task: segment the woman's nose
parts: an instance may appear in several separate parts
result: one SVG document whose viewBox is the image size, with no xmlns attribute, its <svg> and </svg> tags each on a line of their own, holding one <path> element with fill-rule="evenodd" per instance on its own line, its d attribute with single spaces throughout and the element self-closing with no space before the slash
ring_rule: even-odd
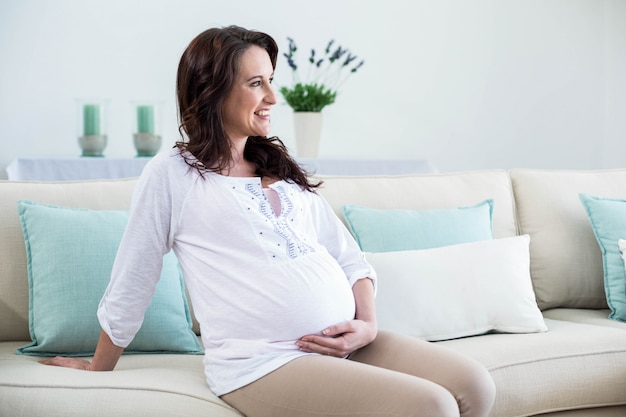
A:
<svg viewBox="0 0 626 417">
<path fill-rule="evenodd" d="M 274 86 L 270 84 L 265 98 L 265 101 L 269 104 L 273 105 L 277 103 L 276 92 Z"/>
</svg>

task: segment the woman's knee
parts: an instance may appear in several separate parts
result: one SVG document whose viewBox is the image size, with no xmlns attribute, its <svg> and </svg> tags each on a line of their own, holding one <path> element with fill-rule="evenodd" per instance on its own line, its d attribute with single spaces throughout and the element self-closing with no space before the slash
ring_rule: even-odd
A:
<svg viewBox="0 0 626 417">
<path fill-rule="evenodd" d="M 495 383 L 489 372 L 481 364 L 475 363 L 466 370 L 463 375 L 463 382 L 461 385 L 460 392 L 455 393 L 457 397 L 461 417 L 487 417 L 495 401 L 496 391 Z"/>
<path fill-rule="evenodd" d="M 448 417 L 460 417 L 460 411 L 457 401 L 451 393 L 441 386 L 441 390 L 433 391 L 428 397 L 421 400 L 420 403 L 420 413 L 408 414 L 406 415 Z"/>
<path fill-rule="evenodd" d="M 460 412 L 457 400 L 453 394 L 446 388 L 433 382 L 416 378 L 412 378 L 403 381 L 395 386 L 390 385 L 388 392 L 382 395 L 384 398 L 393 399 L 393 404 L 390 403 L 383 407 L 390 415 L 420 417 L 424 416 L 435 417 L 460 417 Z"/>
</svg>

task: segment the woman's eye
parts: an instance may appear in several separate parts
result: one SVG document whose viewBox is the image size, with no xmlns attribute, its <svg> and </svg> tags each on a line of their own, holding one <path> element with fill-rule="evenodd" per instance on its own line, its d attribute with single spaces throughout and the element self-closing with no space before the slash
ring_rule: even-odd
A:
<svg viewBox="0 0 626 417">
<path fill-rule="evenodd" d="M 269 83 L 272 84 L 274 79 L 272 76 L 270 79 L 269 77 Z"/>
<path fill-rule="evenodd" d="M 251 85 L 251 86 L 256 87 L 260 86 L 261 84 L 261 82 L 259 81 L 254 81 Z"/>
</svg>

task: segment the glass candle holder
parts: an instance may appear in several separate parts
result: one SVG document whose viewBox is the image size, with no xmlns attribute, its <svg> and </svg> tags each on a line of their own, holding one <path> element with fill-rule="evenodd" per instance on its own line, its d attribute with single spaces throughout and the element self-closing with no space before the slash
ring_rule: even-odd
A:
<svg viewBox="0 0 626 417">
<path fill-rule="evenodd" d="M 81 156 L 90 157 L 102 157 L 107 144 L 107 130 L 108 102 L 105 100 L 82 100 L 77 100 L 77 112 L 78 142 L 82 152 Z"/>
<path fill-rule="evenodd" d="M 133 113 L 132 116 L 134 121 L 133 138 L 135 148 L 137 152 L 137 157 L 152 157 L 159 151 L 162 142 L 161 137 L 161 128 L 160 124 L 161 118 L 161 103 L 156 101 L 137 101 L 132 104 Z"/>
</svg>

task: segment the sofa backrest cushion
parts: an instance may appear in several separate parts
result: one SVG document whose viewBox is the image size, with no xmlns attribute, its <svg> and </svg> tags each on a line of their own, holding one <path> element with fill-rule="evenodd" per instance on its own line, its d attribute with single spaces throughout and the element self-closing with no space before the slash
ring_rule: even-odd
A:
<svg viewBox="0 0 626 417">
<path fill-rule="evenodd" d="M 488 170 L 471 172 L 455 173 L 421 174 L 398 176 L 369 176 L 365 177 L 333 176 L 320 176 L 324 183 L 319 191 L 329 202 L 336 214 L 344 220 L 341 211 L 343 205 L 357 205 L 380 209 L 409 209 L 414 210 L 443 209 L 475 205 L 487 199 L 493 199 L 493 238 L 516 236 L 517 232 L 514 203 L 508 173 L 502 170 Z"/>
<path fill-rule="evenodd" d="M 31 200 L 38 203 L 71 207 L 95 209 L 129 209 L 136 179 L 119 180 L 71 182 L 24 182 L 0 181 L 0 334 L 0 341 L 21 341 L 30 340 L 28 317 L 28 279 L 25 243 L 19 218 L 17 200 Z"/>
<path fill-rule="evenodd" d="M 71 182 L 26 182 L 0 181 L 0 266 L 0 341 L 29 341 L 28 304 L 28 281 L 26 251 L 17 208 L 17 200 L 30 200 L 38 203 L 80 208 L 109 210 L 129 208 L 136 179 Z M 488 199 L 493 199 L 493 234 L 495 238 L 516 236 L 515 210 L 508 173 L 502 170 L 491 170 L 462 173 L 420 174 L 401 176 L 387 176 L 355 177 L 331 176 L 323 177 L 325 183 L 320 191 L 328 200 L 336 213 L 341 217 L 341 206 L 345 204 L 356 204 L 376 208 L 435 209 L 474 205 Z M 198 331 L 194 319 L 194 330 Z"/>
<path fill-rule="evenodd" d="M 580 192 L 602 197 L 626 198 L 626 170 L 579 171 L 515 169 L 510 172 L 518 213 L 520 233 L 530 235 L 531 274 L 538 304 L 542 310 L 556 307 L 571 308 L 607 308 L 603 279 L 602 255 L 583 205 L 579 197 Z"/>
</svg>

